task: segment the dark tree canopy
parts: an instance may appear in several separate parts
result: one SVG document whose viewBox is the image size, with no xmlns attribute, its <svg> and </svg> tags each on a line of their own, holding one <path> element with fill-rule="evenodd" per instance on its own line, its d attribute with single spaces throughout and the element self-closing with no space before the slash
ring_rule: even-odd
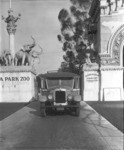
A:
<svg viewBox="0 0 124 150">
<path fill-rule="evenodd" d="M 59 12 L 58 16 L 59 22 L 60 20 L 61 30 L 60 28 L 61 33 L 57 36 L 58 40 L 63 44 L 62 48 L 65 54 L 63 55 L 64 62 L 62 62 L 61 66 L 64 70 L 64 67 L 70 71 L 74 72 L 79 73 L 82 67 L 85 62 L 86 58 L 86 52 L 89 52 L 86 50 L 91 50 L 90 44 L 91 46 L 91 42 L 89 39 L 89 34 L 88 36 L 89 31 L 88 30 L 88 26 L 91 22 L 91 20 L 88 14 L 88 11 L 92 0 L 70 0 L 70 1 L 72 5 L 69 10 L 64 9 L 64 8 Z M 93 52 L 91 56 L 90 55 L 92 61 L 95 56 L 95 52 Z"/>
</svg>

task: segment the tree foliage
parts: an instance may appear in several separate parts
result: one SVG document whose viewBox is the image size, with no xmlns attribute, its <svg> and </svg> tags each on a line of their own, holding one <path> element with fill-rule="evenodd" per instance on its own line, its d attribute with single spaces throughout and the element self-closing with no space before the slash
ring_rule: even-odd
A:
<svg viewBox="0 0 124 150">
<path fill-rule="evenodd" d="M 61 66 L 62 68 L 63 69 L 68 68 L 70 71 L 79 73 L 80 70 L 85 62 L 86 56 L 86 52 L 89 47 L 91 43 L 90 41 L 89 43 L 88 30 L 88 25 L 91 20 L 90 19 L 88 15 L 88 11 L 91 0 L 70 0 L 71 4 L 72 4 L 69 10 L 63 9 L 59 12 L 58 17 L 59 22 L 60 20 L 61 28 L 61 33 L 58 35 L 57 36 L 58 40 L 63 44 L 63 47 L 62 48 L 65 53 L 63 57 L 64 61 Z"/>
</svg>

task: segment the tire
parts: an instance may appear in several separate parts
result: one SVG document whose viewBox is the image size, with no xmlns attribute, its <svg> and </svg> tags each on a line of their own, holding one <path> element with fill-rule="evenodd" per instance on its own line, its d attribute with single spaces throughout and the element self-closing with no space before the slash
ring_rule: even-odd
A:
<svg viewBox="0 0 124 150">
<path fill-rule="evenodd" d="M 51 114 L 52 112 L 52 108 L 51 107 L 47 107 L 46 110 L 46 114 Z"/>
<path fill-rule="evenodd" d="M 40 103 L 40 106 L 41 116 L 44 117 L 46 116 L 46 110 L 45 103 L 41 102 L 43 103 Z"/>
<path fill-rule="evenodd" d="M 41 115 L 42 117 L 46 117 L 46 113 L 45 109 L 41 109 Z"/>
<path fill-rule="evenodd" d="M 80 114 L 80 103 L 76 103 L 75 114 L 75 116 L 79 116 Z"/>
<path fill-rule="evenodd" d="M 79 116 L 80 114 L 80 108 L 78 107 L 76 108 L 75 109 L 75 116 Z"/>
</svg>

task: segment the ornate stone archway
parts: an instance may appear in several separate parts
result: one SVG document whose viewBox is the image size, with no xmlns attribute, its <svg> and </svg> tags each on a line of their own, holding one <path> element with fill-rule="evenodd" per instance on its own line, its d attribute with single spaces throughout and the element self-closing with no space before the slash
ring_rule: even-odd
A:
<svg viewBox="0 0 124 150">
<path fill-rule="evenodd" d="M 116 30 L 113 34 L 112 34 L 108 43 L 107 50 L 108 53 L 106 54 L 101 54 L 101 65 L 106 66 L 116 66 L 114 67 L 118 66 L 123 67 L 123 63 L 122 59 L 123 53 L 124 37 L 124 25 L 122 25 L 117 29 Z"/>
<path fill-rule="evenodd" d="M 115 4 L 116 3 L 111 3 L 110 1 L 106 0 L 98 2 L 96 0 L 92 0 L 91 7 L 89 13 L 91 17 L 93 22 L 96 26 L 97 28 L 97 32 L 94 36 L 94 44 L 100 56 L 99 69 L 95 71 L 99 72 L 99 88 L 98 92 L 100 101 L 117 101 L 124 100 L 124 95 L 123 90 L 124 84 L 123 86 L 124 73 L 123 69 L 124 67 L 123 63 L 124 55 L 123 57 L 124 37 L 124 6 L 123 8 L 124 1 L 119 1 Z M 118 7 L 118 12 L 117 10 Z"/>
</svg>

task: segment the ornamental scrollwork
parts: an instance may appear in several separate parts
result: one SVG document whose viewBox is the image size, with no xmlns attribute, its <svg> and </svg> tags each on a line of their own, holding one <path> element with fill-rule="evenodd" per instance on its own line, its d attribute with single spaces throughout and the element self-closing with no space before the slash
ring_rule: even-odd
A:
<svg viewBox="0 0 124 150">
<path fill-rule="evenodd" d="M 106 57 L 102 58 L 101 61 L 101 65 L 106 66 L 104 65 L 109 66 L 119 66 L 120 64 L 120 50 L 122 43 L 124 39 L 124 28 L 116 37 L 114 40 L 113 44 L 111 45 L 113 45 L 112 48 L 112 53 L 111 57 L 110 54 L 108 58 Z"/>
<path fill-rule="evenodd" d="M 10 9 L 8 12 L 8 17 L 6 18 L 2 16 L 2 20 L 3 19 L 6 24 L 7 22 L 7 28 L 8 34 L 15 34 L 17 25 L 16 24 L 17 20 L 20 19 L 21 14 L 18 14 L 18 17 L 14 17 L 13 14 L 13 10 Z"/>
</svg>

